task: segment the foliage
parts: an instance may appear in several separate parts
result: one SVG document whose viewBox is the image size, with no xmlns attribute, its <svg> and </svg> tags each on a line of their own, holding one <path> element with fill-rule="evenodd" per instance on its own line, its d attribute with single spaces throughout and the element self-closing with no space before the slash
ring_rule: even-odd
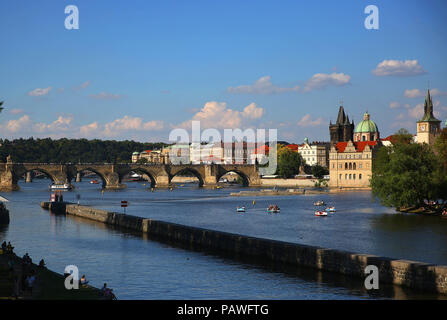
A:
<svg viewBox="0 0 447 320">
<path fill-rule="evenodd" d="M 0 139 L 0 161 L 4 161 L 8 155 L 11 155 L 13 162 L 60 163 L 99 163 L 130 162 L 133 151 L 141 151 L 151 149 L 158 149 L 167 145 L 163 143 L 143 143 L 132 141 L 120 141 L 110 140 L 104 141 L 96 139 L 95 140 L 79 139 L 65 139 L 53 140 L 49 138 L 41 139 L 36 139 L 32 138 L 26 139 L 20 138 L 13 141 Z"/>
<path fill-rule="evenodd" d="M 373 171 L 371 181 L 371 185 L 373 193 L 380 198 L 383 204 L 389 206 L 401 207 L 420 206 L 424 205 L 424 200 L 437 200 L 439 195 L 435 172 L 438 167 L 438 160 L 431 147 L 425 144 L 406 143 L 402 141 L 391 147 L 384 147 L 378 152 Z"/>
<path fill-rule="evenodd" d="M 412 142 L 413 137 L 411 133 L 406 129 L 405 128 L 401 128 L 393 135 L 392 136 L 390 140 L 393 145 L 400 144 L 405 143 L 403 144 L 408 144 Z"/>
<path fill-rule="evenodd" d="M 295 152 L 286 147 L 278 146 L 278 175 L 283 178 L 287 178 L 295 174 L 299 173 L 299 168 L 303 161 L 301 155 L 297 152 Z"/>
<path fill-rule="evenodd" d="M 312 175 L 318 179 L 322 179 L 324 176 L 329 174 L 329 170 L 326 168 L 318 164 L 317 164 L 311 167 L 311 169 Z"/>
<path fill-rule="evenodd" d="M 148 162 L 147 158 L 141 158 L 137 160 L 136 163 L 140 164 L 144 164 Z"/>
</svg>

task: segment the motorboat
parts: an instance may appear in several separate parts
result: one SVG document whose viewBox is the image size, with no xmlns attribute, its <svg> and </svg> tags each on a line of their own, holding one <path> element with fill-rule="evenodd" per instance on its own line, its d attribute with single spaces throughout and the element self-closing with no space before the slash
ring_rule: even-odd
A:
<svg viewBox="0 0 447 320">
<path fill-rule="evenodd" d="M 246 210 L 245 206 L 241 206 L 243 207 L 237 207 L 236 211 L 239 212 L 245 212 Z"/>
<path fill-rule="evenodd" d="M 98 184 L 100 183 L 96 180 L 90 180 L 90 184 Z"/>
<path fill-rule="evenodd" d="M 327 212 L 333 213 L 336 212 L 336 208 L 333 206 L 329 206 L 331 207 L 328 207 L 324 210 Z"/>
<path fill-rule="evenodd" d="M 328 215 L 326 211 L 322 211 L 318 210 L 316 211 L 315 212 L 315 216 L 326 216 Z"/>
<path fill-rule="evenodd" d="M 71 190 L 73 188 L 71 184 L 65 183 L 63 184 L 51 184 L 49 187 L 50 190 Z"/>
<path fill-rule="evenodd" d="M 314 202 L 314 205 L 317 206 L 321 206 L 325 205 L 324 201 L 322 200 L 321 200 Z"/>
</svg>

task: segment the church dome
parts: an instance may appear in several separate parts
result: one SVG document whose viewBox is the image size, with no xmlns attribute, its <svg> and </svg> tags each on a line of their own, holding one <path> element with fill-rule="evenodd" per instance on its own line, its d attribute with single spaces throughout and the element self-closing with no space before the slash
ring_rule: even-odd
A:
<svg viewBox="0 0 447 320">
<path fill-rule="evenodd" d="M 363 119 L 357 126 L 355 130 L 355 133 L 376 132 L 378 132 L 378 129 L 376 123 L 371 120 L 370 119 L 370 115 L 366 112 L 364 115 Z"/>
</svg>

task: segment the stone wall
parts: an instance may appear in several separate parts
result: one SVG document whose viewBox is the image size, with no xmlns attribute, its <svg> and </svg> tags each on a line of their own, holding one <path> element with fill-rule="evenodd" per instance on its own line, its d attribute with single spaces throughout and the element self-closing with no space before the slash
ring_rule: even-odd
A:
<svg viewBox="0 0 447 320">
<path fill-rule="evenodd" d="M 109 224 L 115 226 L 139 231 L 156 237 L 183 244 L 192 245 L 196 247 L 224 252 L 236 255 L 250 256 L 295 266 L 304 266 L 326 271 L 339 273 L 360 278 L 365 278 L 364 270 L 367 265 L 374 265 L 378 267 L 380 282 L 399 285 L 432 292 L 447 294 L 447 266 L 440 266 L 419 262 L 402 260 L 330 249 L 253 237 L 193 227 L 182 225 L 100 210 L 89 207 L 67 204 L 66 209 L 67 214 L 73 215 Z"/>
<path fill-rule="evenodd" d="M 284 187 L 288 188 L 301 187 L 314 187 L 316 182 L 318 182 L 318 179 L 260 179 L 261 183 L 261 186 L 270 187 Z"/>
</svg>

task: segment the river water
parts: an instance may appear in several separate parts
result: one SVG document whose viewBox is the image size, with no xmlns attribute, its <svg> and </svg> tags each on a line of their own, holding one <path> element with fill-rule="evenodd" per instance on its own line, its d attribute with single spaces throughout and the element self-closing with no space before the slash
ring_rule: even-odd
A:
<svg viewBox="0 0 447 320">
<path fill-rule="evenodd" d="M 66 265 L 75 264 L 94 286 L 99 287 L 106 281 L 120 299 L 373 299 L 440 298 L 394 286 L 384 286 L 377 290 L 366 291 L 361 280 L 305 269 L 285 270 L 275 266 L 204 252 L 192 251 L 144 238 L 138 234 L 117 230 L 99 223 L 75 217 L 56 216 L 40 208 L 39 203 L 49 199 L 48 179 L 36 179 L 31 183 L 20 182 L 21 191 L 1 194 L 11 201 L 7 203 L 11 218 L 10 226 L 0 229 L 0 240 L 11 241 L 20 256 L 27 252 L 37 262 L 43 257 L 50 269 L 62 274 Z M 270 197 L 231 197 L 229 193 L 243 190 L 237 186 L 214 190 L 199 188 L 194 184 L 185 184 L 171 191 L 157 188 L 153 193 L 143 182 L 127 182 L 127 189 L 101 192 L 100 187 L 84 181 L 76 184 L 76 191 L 64 192 L 64 200 L 75 202 L 78 193 L 82 204 L 122 212 L 119 201 L 126 200 L 130 203 L 126 213 L 149 218 L 246 235 L 350 251 L 447 265 L 447 219 L 397 213 L 375 201 L 370 192 L 349 192 L 334 194 L 301 195 Z M 336 206 L 337 212 L 327 217 L 315 217 L 313 202 L 319 199 Z M 280 214 L 266 214 L 266 207 L 274 202 L 282 209 Z M 247 213 L 236 213 L 235 208 L 241 205 L 247 206 Z"/>
</svg>

